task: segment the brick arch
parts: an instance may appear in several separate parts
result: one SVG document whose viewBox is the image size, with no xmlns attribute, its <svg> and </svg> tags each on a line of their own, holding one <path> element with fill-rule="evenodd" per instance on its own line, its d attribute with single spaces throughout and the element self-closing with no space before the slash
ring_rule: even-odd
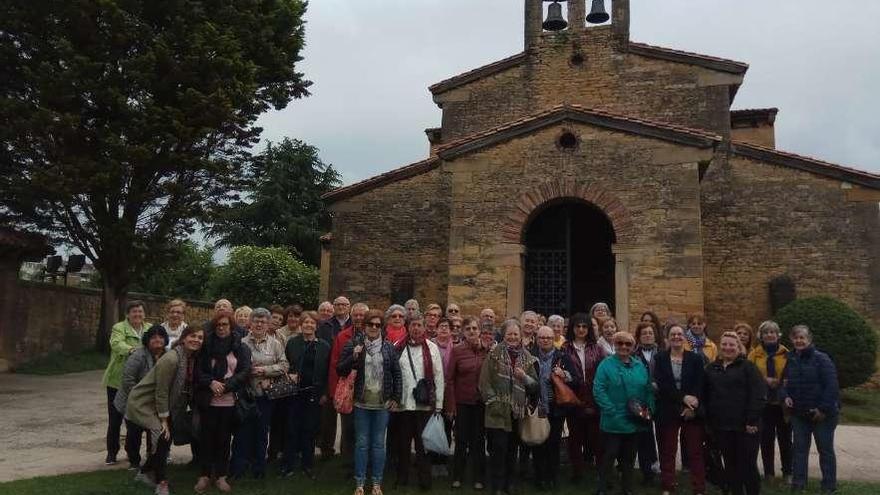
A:
<svg viewBox="0 0 880 495">
<path fill-rule="evenodd" d="M 596 184 L 583 184 L 571 179 L 556 179 L 533 187 L 521 195 L 515 202 L 503 223 L 501 230 L 503 239 L 507 242 L 521 244 L 530 220 L 549 202 L 564 199 L 575 199 L 585 201 L 597 207 L 607 216 L 611 223 L 616 237 L 617 244 L 630 244 L 634 239 L 632 215 L 620 200 L 607 190 Z"/>
</svg>

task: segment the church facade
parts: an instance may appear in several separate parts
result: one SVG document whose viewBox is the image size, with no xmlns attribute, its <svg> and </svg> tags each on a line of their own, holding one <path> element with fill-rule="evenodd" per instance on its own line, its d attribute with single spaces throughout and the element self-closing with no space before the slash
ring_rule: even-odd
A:
<svg viewBox="0 0 880 495">
<path fill-rule="evenodd" d="M 824 294 L 844 300 L 877 326 L 880 322 L 880 176 L 775 149 L 775 109 L 731 110 L 748 68 L 744 63 L 630 41 L 628 0 L 612 0 L 609 21 L 596 26 L 586 22 L 586 0 L 567 1 L 567 27 L 548 31 L 543 0 L 525 0 L 525 49 L 520 53 L 438 83 L 429 88 L 442 113 L 441 127 L 427 130 L 431 154 L 424 160 L 336 190 L 325 196 L 333 215 L 333 230 L 322 238 L 321 296 L 341 294 L 380 307 L 415 296 L 420 302 L 457 303 L 467 315 L 489 306 L 502 315 L 516 316 L 524 309 L 569 315 L 602 300 L 610 303 L 622 327 L 631 329 L 643 310 L 653 310 L 665 319 L 704 311 L 715 333 L 739 320 L 755 325 L 773 314 L 774 305 L 787 298 Z"/>
</svg>

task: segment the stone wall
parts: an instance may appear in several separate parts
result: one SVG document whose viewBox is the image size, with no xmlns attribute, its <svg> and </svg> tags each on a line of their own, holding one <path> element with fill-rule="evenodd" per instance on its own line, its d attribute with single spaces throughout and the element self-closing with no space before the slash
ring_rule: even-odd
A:
<svg viewBox="0 0 880 495">
<path fill-rule="evenodd" d="M 328 299 L 344 294 L 354 302 L 363 302 L 383 309 L 391 303 L 392 286 L 401 281 L 409 279 L 413 282 L 414 295 L 418 300 L 445 303 L 448 282 L 449 196 L 449 177 L 436 169 L 412 178 L 386 185 L 332 205 L 333 223 L 333 235 L 328 247 L 327 261 L 330 265 Z"/>
<path fill-rule="evenodd" d="M 730 127 L 730 84 L 741 82 L 742 77 L 688 64 L 662 60 L 623 51 L 615 40 L 611 26 L 602 26 L 578 32 L 546 33 L 538 38 L 522 64 L 485 78 L 479 79 L 435 96 L 435 100 L 443 107 L 442 140 L 447 142 L 542 111 L 561 103 L 577 104 L 592 108 L 600 108 L 627 115 L 710 130 L 727 137 Z M 578 55 L 582 61 L 578 64 L 571 60 Z"/>
<path fill-rule="evenodd" d="M 0 357 L 12 363 L 22 363 L 53 352 L 77 352 L 93 347 L 100 319 L 101 294 L 99 290 L 23 281 L 18 280 L 11 291 L 5 291 L 0 297 L 8 301 L 12 309 L 0 328 Z M 148 323 L 158 323 L 164 319 L 165 304 L 170 298 L 131 293 L 128 299 L 139 299 L 145 302 Z M 187 321 L 200 323 L 209 317 L 213 310 L 212 303 L 189 301 L 186 317 Z"/>
<path fill-rule="evenodd" d="M 705 176 L 702 190 L 704 271 L 707 315 L 715 334 L 741 320 L 754 325 L 770 317 L 769 283 L 772 278 L 785 274 L 793 277 L 799 297 L 826 295 L 841 299 L 880 328 L 880 215 L 877 200 L 864 202 L 851 200 L 851 186 L 812 174 L 735 156 L 728 162 L 714 163 Z"/>
</svg>

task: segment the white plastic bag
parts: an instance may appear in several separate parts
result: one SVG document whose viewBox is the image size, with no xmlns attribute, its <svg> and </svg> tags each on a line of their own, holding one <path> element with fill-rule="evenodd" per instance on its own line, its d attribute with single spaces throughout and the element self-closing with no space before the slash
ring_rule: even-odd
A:
<svg viewBox="0 0 880 495">
<path fill-rule="evenodd" d="M 453 453 L 446 435 L 444 422 L 442 417 L 439 413 L 433 415 L 428 421 L 422 433 L 422 439 L 425 450 L 445 456 L 451 456 Z"/>
</svg>

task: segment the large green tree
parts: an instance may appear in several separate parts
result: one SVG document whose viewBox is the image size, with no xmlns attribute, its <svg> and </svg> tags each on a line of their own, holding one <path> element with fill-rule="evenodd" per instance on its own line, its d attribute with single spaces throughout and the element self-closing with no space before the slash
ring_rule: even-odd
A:
<svg viewBox="0 0 880 495">
<path fill-rule="evenodd" d="M 308 81 L 294 68 L 304 43 L 303 0 L 3 0 L 0 9 L 0 221 L 45 231 L 82 251 L 101 273 L 105 298 L 97 346 L 105 348 L 107 327 L 119 317 L 119 309 L 136 272 L 150 269 L 173 242 L 186 236 L 215 204 L 231 200 L 240 174 L 261 131 L 254 123 L 261 113 L 307 95 Z"/>
<path fill-rule="evenodd" d="M 143 270 L 135 275 L 130 290 L 138 292 L 191 299 L 206 299 L 209 282 L 214 272 L 215 268 L 213 261 L 214 251 L 209 245 L 201 246 L 189 239 L 171 246 L 169 262 L 159 264 L 148 270 Z"/>
<path fill-rule="evenodd" d="M 229 298 L 237 304 L 245 304 L 254 307 L 276 304 L 286 305 L 298 303 L 306 307 L 316 307 L 319 287 L 319 274 L 317 268 L 304 264 L 293 256 L 287 249 L 276 247 L 241 246 L 233 249 L 225 265 L 218 267 L 211 279 L 209 291 L 214 298 Z"/>
<path fill-rule="evenodd" d="M 268 143 L 264 152 L 254 158 L 247 170 L 246 181 L 241 200 L 221 208 L 215 217 L 211 232 L 219 241 L 219 245 L 232 246 L 255 245 L 265 247 L 282 247 L 292 251 L 309 264 L 318 265 L 320 261 L 320 235 L 330 229 L 331 218 L 320 196 L 341 185 L 340 174 L 331 166 L 320 160 L 318 148 L 299 141 L 286 138 L 277 144 Z"/>
</svg>

